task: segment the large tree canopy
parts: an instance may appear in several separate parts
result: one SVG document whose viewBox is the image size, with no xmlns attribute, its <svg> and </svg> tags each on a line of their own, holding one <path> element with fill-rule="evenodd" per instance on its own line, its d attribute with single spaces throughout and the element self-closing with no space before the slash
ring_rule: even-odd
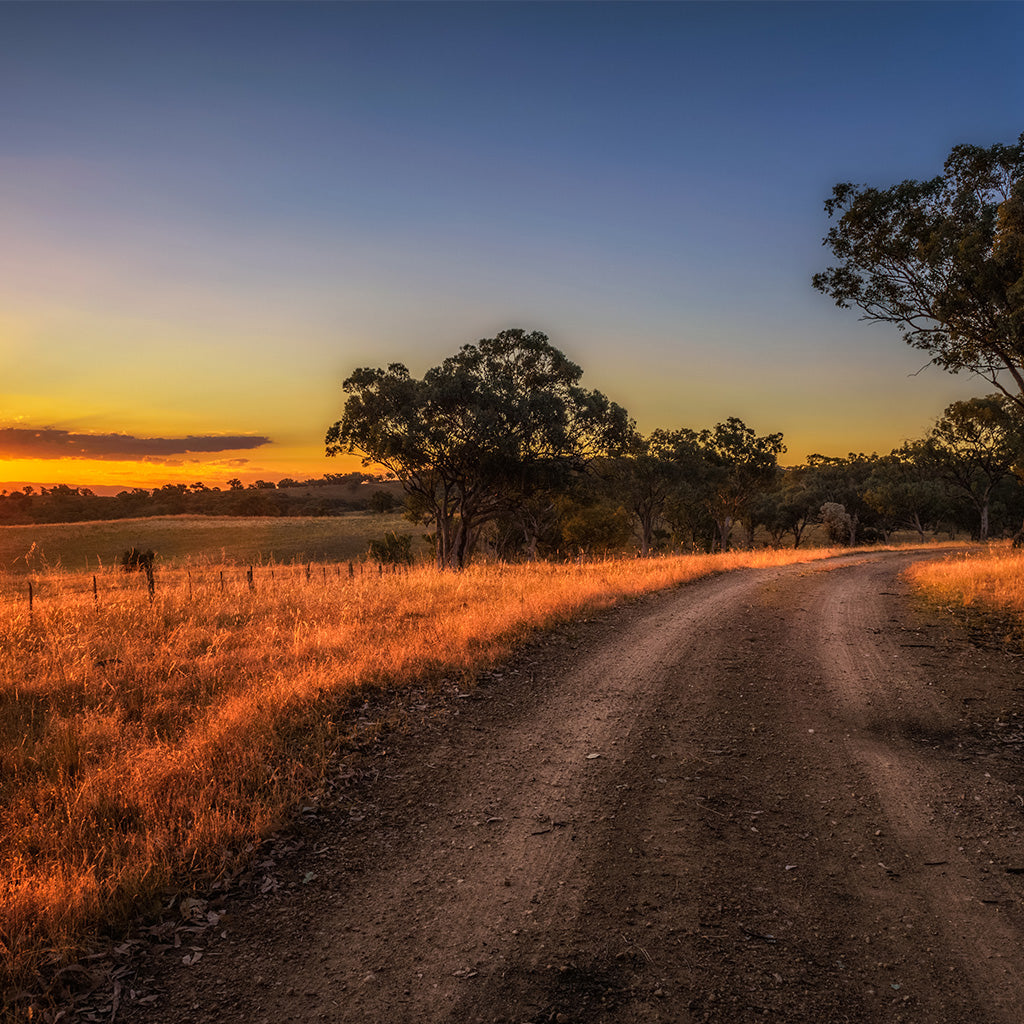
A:
<svg viewBox="0 0 1024 1024">
<path fill-rule="evenodd" d="M 986 541 L 989 533 L 990 504 L 995 490 L 1020 462 L 1022 442 L 1022 417 L 1012 404 L 1001 395 L 990 395 L 985 397 L 955 402 L 948 406 L 930 433 L 927 443 L 935 474 L 946 480 L 974 506 L 978 515 L 978 540 Z"/>
<path fill-rule="evenodd" d="M 823 240 L 840 262 L 813 277 L 814 287 L 833 298 L 839 307 L 859 306 L 865 320 L 895 323 L 908 343 L 929 353 L 932 362 L 954 373 L 964 369 L 978 374 L 1024 408 L 1024 133 L 1015 145 L 956 146 L 946 160 L 942 174 L 928 181 L 906 180 L 887 189 L 838 183 L 824 206 L 829 217 L 837 219 Z"/>
<path fill-rule="evenodd" d="M 644 558 L 650 554 L 656 524 L 665 519 L 666 512 L 673 500 L 679 499 L 681 488 L 702 483 L 707 471 L 697 433 L 686 429 L 672 431 L 657 429 L 649 437 L 635 436 L 630 454 L 614 461 L 611 476 L 616 489 L 625 501 L 636 522 L 640 543 L 640 553 Z"/>
<path fill-rule="evenodd" d="M 544 334 L 514 329 L 465 347 L 417 380 L 398 362 L 383 369 L 357 369 L 343 384 L 347 397 L 342 419 L 329 428 L 326 437 L 327 454 L 359 453 L 365 465 L 375 462 L 394 472 L 418 507 L 435 523 L 439 566 L 458 568 L 464 564 L 479 528 L 568 470 L 579 468 L 593 457 L 618 453 L 627 442 L 633 428 L 625 411 L 600 393 L 579 387 L 582 369 L 551 345 Z"/>
<path fill-rule="evenodd" d="M 759 490 L 770 484 L 776 473 L 778 456 L 786 452 L 782 432 L 759 436 L 738 417 L 729 417 L 726 421 L 700 433 L 698 439 L 709 466 L 708 493 L 708 508 L 717 525 L 720 548 L 723 552 L 728 549 L 731 531 L 735 521 L 749 515 L 752 503 Z"/>
</svg>

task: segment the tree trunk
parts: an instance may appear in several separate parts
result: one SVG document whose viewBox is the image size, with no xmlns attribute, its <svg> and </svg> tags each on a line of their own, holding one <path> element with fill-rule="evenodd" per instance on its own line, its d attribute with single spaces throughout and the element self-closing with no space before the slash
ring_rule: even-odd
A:
<svg viewBox="0 0 1024 1024">
<path fill-rule="evenodd" d="M 718 531 L 720 540 L 720 549 L 723 553 L 727 551 L 733 522 L 731 516 L 726 516 L 717 522 Z"/>
<path fill-rule="evenodd" d="M 639 521 L 641 536 L 641 557 L 647 557 L 649 553 L 651 544 L 651 539 L 653 531 L 653 516 L 649 514 L 639 516 Z"/>
<path fill-rule="evenodd" d="M 920 513 L 914 512 L 912 522 L 915 529 L 919 533 L 920 542 L 924 544 L 925 538 L 925 531 L 920 519 Z"/>
<path fill-rule="evenodd" d="M 446 538 L 447 526 L 444 517 L 441 513 L 437 513 L 435 517 L 435 544 L 436 566 L 439 571 L 445 568 L 447 552 Z"/>
<path fill-rule="evenodd" d="M 456 570 L 461 570 L 465 567 L 476 537 L 476 530 L 472 521 L 460 516 L 451 545 L 448 561 L 449 567 Z"/>
<path fill-rule="evenodd" d="M 436 517 L 437 529 L 437 566 L 439 570 L 455 567 L 453 563 L 455 548 L 456 538 L 453 534 L 453 524 L 451 516 L 438 512 Z"/>
<path fill-rule="evenodd" d="M 532 563 L 538 561 L 538 547 L 539 539 L 536 530 L 529 530 L 524 528 L 524 542 L 527 561 Z"/>
</svg>

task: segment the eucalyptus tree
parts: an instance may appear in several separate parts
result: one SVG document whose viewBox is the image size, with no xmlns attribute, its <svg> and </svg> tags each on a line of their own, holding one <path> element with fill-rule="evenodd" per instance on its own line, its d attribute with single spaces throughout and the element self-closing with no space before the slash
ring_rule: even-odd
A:
<svg viewBox="0 0 1024 1024">
<path fill-rule="evenodd" d="M 774 485 L 758 494 L 753 506 L 754 522 L 765 529 L 776 546 L 780 545 L 783 537 L 788 534 L 793 537 L 793 547 L 798 548 L 808 526 L 818 518 L 821 504 L 815 485 L 812 471 L 805 465 L 778 470 Z"/>
<path fill-rule="evenodd" d="M 814 490 L 819 509 L 823 509 L 825 504 L 840 505 L 846 514 L 845 540 L 851 547 L 857 544 L 858 534 L 862 527 L 873 524 L 877 514 L 865 499 L 867 481 L 877 466 L 878 456 L 874 454 L 851 453 L 844 457 L 831 457 L 818 454 L 809 455 L 807 464 L 810 476 L 809 484 Z M 833 509 L 833 524 L 839 521 Z"/>
<path fill-rule="evenodd" d="M 436 528 L 437 565 L 441 568 L 463 568 L 480 527 L 519 505 L 560 474 L 572 472 L 596 457 L 618 454 L 627 444 L 633 428 L 625 411 L 598 391 L 579 387 L 582 369 L 554 347 L 543 333 L 513 329 L 464 347 L 417 380 L 400 362 L 383 369 L 356 369 L 342 384 L 347 397 L 342 417 L 326 431 L 326 454 L 359 453 L 364 465 L 379 464 L 395 474 L 415 506 L 432 519 Z"/>
<path fill-rule="evenodd" d="M 953 373 L 966 370 L 981 376 L 1024 411 L 1024 133 L 1015 145 L 954 146 L 940 175 L 926 181 L 906 180 L 885 189 L 844 183 L 836 184 L 824 210 L 834 222 L 823 240 L 839 262 L 814 276 L 813 286 L 833 298 L 839 307 L 859 306 L 863 319 L 895 324 L 909 344 L 928 353 L 931 362 Z"/>
<path fill-rule="evenodd" d="M 955 402 L 948 406 L 928 436 L 928 453 L 936 472 L 975 510 L 978 540 L 985 541 L 989 534 L 991 501 L 996 490 L 1021 462 L 1024 419 L 1010 400 L 1001 395 L 991 395 L 984 397 Z"/>
<path fill-rule="evenodd" d="M 738 417 L 730 417 L 723 423 L 718 423 L 714 428 L 701 431 L 697 438 L 707 466 L 707 498 L 708 510 L 715 521 L 719 548 L 723 551 L 728 549 L 732 529 L 736 521 L 749 517 L 753 510 L 753 502 L 758 493 L 771 486 L 778 468 L 778 456 L 786 451 L 781 432 L 759 436 Z"/>
<path fill-rule="evenodd" d="M 922 543 L 928 530 L 934 530 L 940 521 L 949 511 L 949 498 L 943 482 L 937 477 L 935 463 L 929 443 L 924 440 L 907 442 L 888 456 L 879 459 L 865 483 L 864 501 L 881 516 L 886 535 L 894 529 L 904 528 L 914 530 Z"/>
<path fill-rule="evenodd" d="M 629 453 L 613 461 L 611 469 L 616 488 L 631 513 L 639 535 L 641 556 L 645 557 L 651 553 L 655 531 L 660 523 L 665 523 L 670 504 L 681 498 L 683 489 L 699 486 L 706 476 L 706 464 L 698 435 L 690 429 L 667 430 L 657 429 L 646 437 L 636 435 Z"/>
</svg>

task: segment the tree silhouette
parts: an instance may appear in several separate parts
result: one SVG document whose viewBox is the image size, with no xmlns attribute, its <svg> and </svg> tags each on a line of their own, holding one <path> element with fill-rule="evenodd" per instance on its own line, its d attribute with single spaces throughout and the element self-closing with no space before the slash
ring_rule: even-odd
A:
<svg viewBox="0 0 1024 1024">
<path fill-rule="evenodd" d="M 840 183 L 824 205 L 829 218 L 838 218 L 823 240 L 840 262 L 813 277 L 813 287 L 832 297 L 839 307 L 858 306 L 866 320 L 895 323 L 908 343 L 928 353 L 932 362 L 954 373 L 963 370 L 975 372 L 1024 409 L 1024 133 L 1015 145 L 955 146 L 946 160 L 942 174 L 928 181 L 906 180 L 887 189 Z"/>
<path fill-rule="evenodd" d="M 543 333 L 511 329 L 463 348 L 416 380 L 403 364 L 393 363 L 385 369 L 357 369 L 342 385 L 348 396 L 342 419 L 327 429 L 326 454 L 359 453 L 365 466 L 376 462 L 395 474 L 410 497 L 410 509 L 419 511 L 435 523 L 438 567 L 461 568 L 467 559 L 480 529 L 550 479 L 552 471 L 578 468 L 591 458 L 621 450 L 632 429 L 625 411 L 601 394 L 578 387 L 582 370 L 551 344 Z"/>
</svg>

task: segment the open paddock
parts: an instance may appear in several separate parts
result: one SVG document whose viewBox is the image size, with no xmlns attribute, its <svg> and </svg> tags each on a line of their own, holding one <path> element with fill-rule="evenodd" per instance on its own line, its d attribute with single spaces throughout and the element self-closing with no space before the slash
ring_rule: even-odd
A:
<svg viewBox="0 0 1024 1024">
<path fill-rule="evenodd" d="M 156 551 L 158 568 L 210 564 L 269 565 L 279 563 L 357 560 L 366 556 L 369 540 L 391 531 L 412 535 L 420 547 L 426 549 L 420 537 L 424 530 L 395 513 L 381 514 L 357 512 L 334 517 L 231 517 L 171 516 L 76 523 L 0 527 L 0 569 L 21 575 L 46 569 L 88 570 L 93 573 L 118 564 L 123 552 L 131 547 Z"/>
</svg>

